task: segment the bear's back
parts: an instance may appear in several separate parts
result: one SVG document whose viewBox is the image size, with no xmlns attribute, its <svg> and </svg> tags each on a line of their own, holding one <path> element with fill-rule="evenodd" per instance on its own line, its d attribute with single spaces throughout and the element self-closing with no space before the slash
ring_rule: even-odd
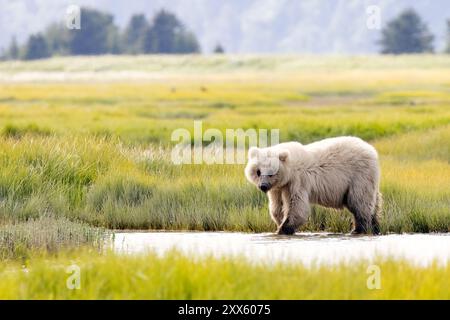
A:
<svg viewBox="0 0 450 320">
<path fill-rule="evenodd" d="M 305 150 L 309 152 L 323 151 L 340 150 L 343 152 L 355 152 L 359 154 L 362 152 L 365 154 L 377 157 L 377 153 L 373 146 L 372 146 L 358 137 L 348 136 L 343 136 L 341 137 L 327 138 L 304 146 Z"/>
</svg>

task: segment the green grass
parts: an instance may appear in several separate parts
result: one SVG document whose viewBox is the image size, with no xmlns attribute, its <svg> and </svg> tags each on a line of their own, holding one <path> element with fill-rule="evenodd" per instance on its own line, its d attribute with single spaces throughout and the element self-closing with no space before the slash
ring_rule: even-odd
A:
<svg viewBox="0 0 450 320">
<path fill-rule="evenodd" d="M 220 230 L 254 232 L 274 231 L 275 227 L 268 214 L 267 198 L 246 181 L 242 165 L 174 165 L 170 159 L 172 130 L 183 127 L 192 132 L 194 120 L 203 120 L 203 129 L 216 128 L 223 132 L 228 128 L 279 128 L 282 141 L 298 140 L 304 143 L 336 135 L 357 135 L 373 144 L 380 152 L 384 209 L 381 219 L 381 232 L 450 232 L 450 56 L 410 56 L 401 57 L 219 56 L 64 57 L 32 62 L 0 62 L 0 299 L 449 299 L 450 265 L 415 266 L 406 261 L 376 259 L 381 271 L 381 290 L 370 290 L 366 287 L 368 262 L 313 267 L 292 263 L 269 264 L 236 258 L 188 257 L 175 252 L 164 255 L 119 256 L 105 250 L 110 233 L 104 229 L 167 229 Z M 351 213 L 314 207 L 308 223 L 302 230 L 340 232 L 351 231 Z M 81 290 L 67 290 L 67 266 L 77 264 L 81 271 Z"/>
<path fill-rule="evenodd" d="M 55 219 L 48 217 L 40 217 L 40 218 L 5 226 L 0 226 L 0 260 L 14 259 L 19 259 L 24 260 L 37 253 L 44 254 L 54 254 L 62 250 L 78 249 L 79 247 L 88 246 L 102 250 L 109 240 L 110 234 L 103 229 L 93 228 L 88 225 L 81 223 L 72 222 L 64 218 Z"/>
<path fill-rule="evenodd" d="M 365 261 L 349 264 L 341 264 L 333 267 L 325 266 L 306 267 L 295 263 L 251 263 L 247 260 L 235 258 L 192 258 L 173 252 L 161 257 L 154 254 L 135 256 L 120 256 L 109 253 L 103 256 L 87 251 L 70 253 L 62 253 L 55 257 L 45 258 L 33 258 L 21 264 L 14 262 L 0 264 L 0 299 L 450 299 L 450 267 L 434 264 L 427 267 L 419 267 L 402 260 L 380 260 L 375 262 L 380 269 L 381 288 L 369 290 L 367 286 L 368 267 L 375 263 Z M 71 274 L 66 268 L 75 264 L 80 268 L 80 290 L 68 290 L 66 283 Z"/>
<path fill-rule="evenodd" d="M 200 230 L 271 231 L 275 228 L 267 214 L 267 201 L 263 195 L 246 181 L 243 174 L 243 165 L 189 165 L 177 166 L 171 163 L 169 153 L 164 149 L 125 146 L 116 140 L 87 137 L 34 137 L 20 139 L 4 138 L 1 145 L 2 155 L 0 162 L 4 169 L 0 176 L 0 195 L 3 200 L 0 204 L 1 218 L 7 222 L 21 221 L 49 214 L 54 216 L 80 220 L 95 226 L 118 229 L 191 229 Z M 385 200 L 384 213 L 381 220 L 383 232 L 411 232 L 448 231 L 450 226 L 449 199 L 448 183 L 450 170 L 448 162 L 448 152 L 444 147 L 450 127 L 442 128 L 406 136 L 417 145 L 415 150 L 405 142 L 405 136 L 388 138 L 376 143 L 382 153 L 382 169 L 383 173 L 382 190 Z M 305 230 L 326 230 L 334 232 L 348 232 L 351 226 L 351 214 L 316 208 Z"/>
<path fill-rule="evenodd" d="M 356 135 L 373 143 L 380 151 L 382 168 L 382 187 L 385 203 L 381 224 L 383 232 L 450 232 L 450 144 L 450 71 L 450 56 L 370 57 L 258 57 L 254 56 L 188 57 L 141 57 L 59 58 L 36 62 L 0 63 L 0 81 L 7 81 L 0 88 L 0 224 L 4 225 L 47 216 L 85 223 L 91 226 L 118 229 L 193 229 L 198 230 L 273 231 L 275 227 L 269 217 L 266 198 L 245 180 L 242 165 L 173 165 L 170 160 L 172 130 L 179 128 L 193 129 L 193 120 L 202 119 L 204 129 L 217 128 L 223 132 L 228 128 L 280 128 L 281 141 L 298 140 L 305 143 L 331 136 Z M 317 207 L 303 230 L 347 232 L 351 229 L 351 215 Z M 67 81 L 52 80 L 35 82 L 66 70 Z M 89 78 L 77 78 L 81 74 Z"/>
</svg>

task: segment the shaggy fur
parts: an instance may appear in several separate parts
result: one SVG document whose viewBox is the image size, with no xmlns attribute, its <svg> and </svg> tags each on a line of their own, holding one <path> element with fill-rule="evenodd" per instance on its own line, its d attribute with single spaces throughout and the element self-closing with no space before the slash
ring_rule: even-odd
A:
<svg viewBox="0 0 450 320">
<path fill-rule="evenodd" d="M 272 218 L 277 225 L 279 234 L 292 234 L 307 221 L 310 211 L 310 204 L 318 204 L 326 207 L 337 208 L 347 207 L 354 217 L 354 228 L 352 233 L 379 233 L 378 215 L 381 209 L 381 195 L 379 191 L 379 182 L 380 172 L 377 151 L 370 145 L 357 137 L 339 137 L 322 140 L 308 145 L 303 145 L 297 142 L 289 142 L 266 148 L 249 148 L 249 159 L 245 171 L 247 179 L 268 194 L 270 213 Z"/>
</svg>

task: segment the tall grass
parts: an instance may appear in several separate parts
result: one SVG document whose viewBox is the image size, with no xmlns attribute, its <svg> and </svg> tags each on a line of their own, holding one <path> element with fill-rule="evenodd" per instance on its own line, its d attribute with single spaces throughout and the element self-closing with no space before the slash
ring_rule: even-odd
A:
<svg viewBox="0 0 450 320">
<path fill-rule="evenodd" d="M 108 71 L 126 77 L 122 70 L 137 70 L 134 58 L 74 59 L 72 73 L 93 71 L 91 61 L 101 68 L 104 81 L 52 83 L 9 82 L 0 87 L 0 224 L 15 223 L 47 216 L 85 222 L 93 226 L 118 229 L 189 229 L 202 230 L 271 231 L 275 228 L 268 216 L 266 198 L 245 180 L 242 165 L 174 165 L 170 160 L 171 134 L 174 129 L 185 128 L 193 132 L 193 119 L 202 119 L 204 129 L 255 128 L 280 129 L 281 141 L 298 140 L 304 143 L 336 135 L 357 135 L 373 143 L 381 153 L 382 187 L 385 203 L 381 224 L 383 232 L 438 232 L 450 230 L 450 148 L 450 96 L 448 89 L 450 78 L 448 57 L 411 57 L 399 60 L 393 57 L 328 58 L 220 57 L 209 58 L 189 57 L 159 57 L 165 69 L 157 69 L 153 57 L 135 58 L 150 63 L 142 71 L 158 77 L 149 82 L 135 76 L 130 83 L 110 81 Z M 351 214 L 316 207 L 304 230 L 346 232 L 351 229 Z M 69 57 L 41 62 L 12 64 L 0 63 L 0 75 L 15 76 L 27 71 L 49 73 L 63 71 Z M 195 76 L 193 70 L 200 70 L 204 77 Z"/>
<path fill-rule="evenodd" d="M 401 260 L 360 261 L 352 264 L 344 263 L 332 267 L 324 265 L 309 267 L 294 263 L 284 263 L 270 264 L 262 262 L 250 262 L 244 259 L 202 257 L 198 258 L 189 257 L 173 252 L 160 257 L 152 253 L 138 256 L 120 256 L 112 254 L 102 256 L 88 252 L 64 254 L 49 258 L 32 258 L 24 264 L 12 263 L 0 263 L 0 299 L 450 299 L 450 266 L 433 265 L 426 267 L 420 267 Z M 367 288 L 368 276 L 368 266 L 375 264 L 380 268 L 381 289 L 371 289 Z M 70 290 L 67 286 L 68 277 L 67 268 L 75 264 L 80 268 L 80 289 Z"/>
<path fill-rule="evenodd" d="M 40 218 L 9 225 L 4 225 L 0 227 L 0 260 L 11 259 L 25 259 L 39 252 L 40 253 L 46 255 L 50 253 L 57 253 L 63 249 L 66 250 L 87 246 L 102 250 L 107 243 L 109 234 L 104 230 L 90 227 L 89 225 L 69 221 L 65 218 L 54 219 L 49 217 L 42 217 Z"/>
<path fill-rule="evenodd" d="M 79 219 L 95 226 L 117 229 L 191 229 L 200 230 L 271 231 L 275 228 L 268 216 L 267 201 L 264 195 L 246 182 L 243 172 L 243 165 L 188 165 L 178 166 L 171 163 L 169 150 L 156 148 L 148 149 L 124 146 L 120 142 L 96 138 L 67 137 L 63 139 L 55 137 L 36 137 L 22 140 L 4 139 L 1 145 L 4 152 L 0 161 L 5 169 L 0 176 L 1 211 L 3 221 L 14 222 L 47 215 Z M 397 139 L 404 145 L 404 135 L 379 141 L 382 166 L 382 187 L 385 203 L 381 224 L 383 232 L 449 232 L 450 220 L 450 195 L 447 187 L 450 175 L 450 167 L 445 160 L 447 153 L 442 150 L 447 135 L 441 133 L 449 131 L 449 127 L 421 133 L 426 143 L 420 140 L 418 134 L 412 135 L 410 141 L 421 147 L 413 152 L 409 149 L 399 152 Z M 351 215 L 347 212 L 339 212 L 316 207 L 305 230 L 317 231 L 348 232 L 351 227 Z"/>
</svg>

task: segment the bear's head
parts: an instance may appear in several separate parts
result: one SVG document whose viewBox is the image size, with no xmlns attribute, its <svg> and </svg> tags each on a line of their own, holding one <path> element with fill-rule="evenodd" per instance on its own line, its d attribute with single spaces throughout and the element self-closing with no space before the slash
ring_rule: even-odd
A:
<svg viewBox="0 0 450 320">
<path fill-rule="evenodd" d="M 288 177 L 286 164 L 289 157 L 289 150 L 279 150 L 271 148 L 262 148 L 250 147 L 248 154 L 248 162 L 245 170 L 245 174 L 248 180 L 259 188 L 261 191 L 266 192 L 273 188 L 282 187 L 286 182 L 286 178 Z"/>
</svg>

